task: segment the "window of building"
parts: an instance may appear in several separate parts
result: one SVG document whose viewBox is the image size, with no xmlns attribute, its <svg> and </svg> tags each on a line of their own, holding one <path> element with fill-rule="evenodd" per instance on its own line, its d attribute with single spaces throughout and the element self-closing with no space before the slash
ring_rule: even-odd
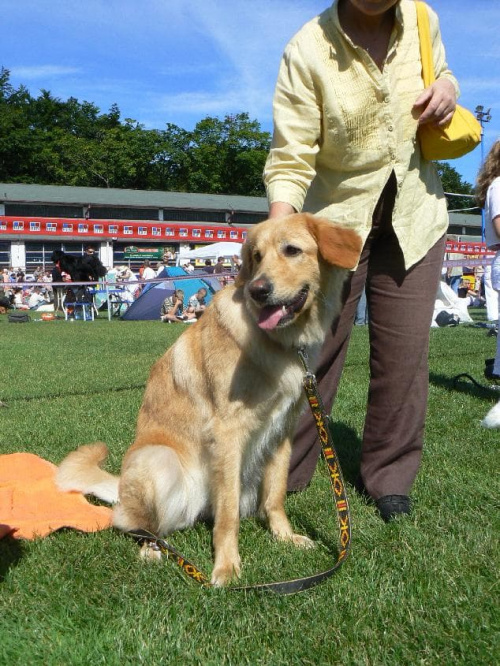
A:
<svg viewBox="0 0 500 666">
<path fill-rule="evenodd" d="M 60 205 L 17 203 L 5 203 L 5 216 L 12 216 L 34 217 L 71 218 L 83 218 L 83 206 Z"/>
<path fill-rule="evenodd" d="M 11 246 L 10 242 L 0 242 L 0 266 L 2 269 L 11 267 L 10 262 L 10 250 Z"/>
<path fill-rule="evenodd" d="M 243 224 L 247 225 L 251 224 L 255 224 L 264 220 L 268 217 L 267 213 L 261 213 L 237 212 L 232 213 L 232 224 Z"/>
<path fill-rule="evenodd" d="M 158 209 L 146 208 L 135 208 L 100 206 L 91 206 L 88 211 L 88 215 L 90 219 L 144 220 L 149 220 L 154 221 L 159 219 L 159 213 Z"/>
<path fill-rule="evenodd" d="M 26 257 L 26 269 L 27 273 L 32 273 L 37 266 L 41 266 L 45 270 L 51 270 L 53 266 L 51 259 L 52 252 L 56 250 L 61 250 L 69 254 L 79 256 L 83 254 L 84 246 L 81 242 L 69 242 L 53 241 L 45 241 L 35 242 L 27 241 L 25 245 Z"/>
<path fill-rule="evenodd" d="M 185 209 L 164 209 L 163 214 L 163 218 L 165 221 L 178 222 L 198 222 L 221 223 L 225 222 L 226 211 L 193 210 Z"/>
</svg>

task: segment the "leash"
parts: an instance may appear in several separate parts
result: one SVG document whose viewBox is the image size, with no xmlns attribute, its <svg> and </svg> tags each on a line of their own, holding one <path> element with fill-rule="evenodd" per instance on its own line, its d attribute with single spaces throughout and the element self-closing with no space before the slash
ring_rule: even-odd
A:
<svg viewBox="0 0 500 666">
<path fill-rule="evenodd" d="M 346 560 L 351 550 L 351 523 L 349 507 L 343 477 L 328 425 L 329 418 L 326 414 L 319 392 L 316 377 L 310 370 L 306 351 L 302 348 L 297 351 L 304 370 L 303 386 L 317 429 L 322 449 L 323 458 L 328 468 L 330 484 L 337 514 L 339 531 L 340 547 L 336 562 L 327 570 L 305 577 L 290 580 L 226 588 L 235 591 L 268 591 L 285 595 L 304 591 L 322 582 L 334 574 Z M 166 541 L 146 530 L 137 529 L 128 532 L 132 537 L 167 556 L 171 556 L 183 570 L 185 574 L 205 588 L 214 587 L 207 576 Z"/>
<path fill-rule="evenodd" d="M 474 379 L 470 374 L 466 373 L 462 373 L 453 377 L 453 384 L 455 388 L 459 385 L 460 380 L 465 379 L 469 380 L 474 386 L 487 392 L 496 392 L 500 391 L 500 385 L 495 384 L 489 385 L 483 384 Z"/>
</svg>

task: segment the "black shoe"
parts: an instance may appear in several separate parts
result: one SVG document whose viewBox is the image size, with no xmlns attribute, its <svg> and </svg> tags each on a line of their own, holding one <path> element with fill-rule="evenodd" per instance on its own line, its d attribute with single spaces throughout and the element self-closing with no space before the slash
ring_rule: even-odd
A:
<svg viewBox="0 0 500 666">
<path fill-rule="evenodd" d="M 385 522 L 389 522 L 397 516 L 400 515 L 409 515 L 411 512 L 411 501 L 409 497 L 404 495 L 388 495 L 380 498 L 375 502 L 376 505 L 382 518 Z"/>
<path fill-rule="evenodd" d="M 491 380 L 500 380 L 500 375 L 493 372 L 493 364 L 489 364 L 485 366 L 484 375 L 486 379 Z"/>
<path fill-rule="evenodd" d="M 495 360 L 495 358 L 487 358 L 489 359 L 485 359 L 485 366 L 489 366 L 494 364 Z"/>
</svg>

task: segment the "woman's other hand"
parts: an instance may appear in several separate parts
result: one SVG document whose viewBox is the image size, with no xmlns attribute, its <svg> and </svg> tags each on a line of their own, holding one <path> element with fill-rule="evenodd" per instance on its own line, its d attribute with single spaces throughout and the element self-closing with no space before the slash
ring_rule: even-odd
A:
<svg viewBox="0 0 500 666">
<path fill-rule="evenodd" d="M 451 81 L 445 78 L 442 78 L 435 81 L 418 96 L 413 108 L 415 113 L 419 115 L 418 124 L 434 124 L 441 127 L 447 125 L 452 119 L 456 106 L 456 95 L 455 88 Z"/>
</svg>

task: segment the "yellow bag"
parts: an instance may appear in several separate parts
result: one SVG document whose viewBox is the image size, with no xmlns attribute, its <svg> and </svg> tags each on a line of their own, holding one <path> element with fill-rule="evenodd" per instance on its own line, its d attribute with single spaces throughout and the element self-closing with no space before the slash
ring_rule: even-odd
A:
<svg viewBox="0 0 500 666">
<path fill-rule="evenodd" d="M 481 125 L 471 112 L 457 104 L 453 117 L 449 124 L 443 128 L 430 124 L 421 125 L 418 129 L 418 135 L 422 156 L 428 160 L 446 160 L 461 157 L 474 149 L 481 142 Z M 415 1 L 417 12 L 417 22 L 419 31 L 423 81 L 426 88 L 435 81 L 428 11 L 425 2 Z"/>
</svg>

